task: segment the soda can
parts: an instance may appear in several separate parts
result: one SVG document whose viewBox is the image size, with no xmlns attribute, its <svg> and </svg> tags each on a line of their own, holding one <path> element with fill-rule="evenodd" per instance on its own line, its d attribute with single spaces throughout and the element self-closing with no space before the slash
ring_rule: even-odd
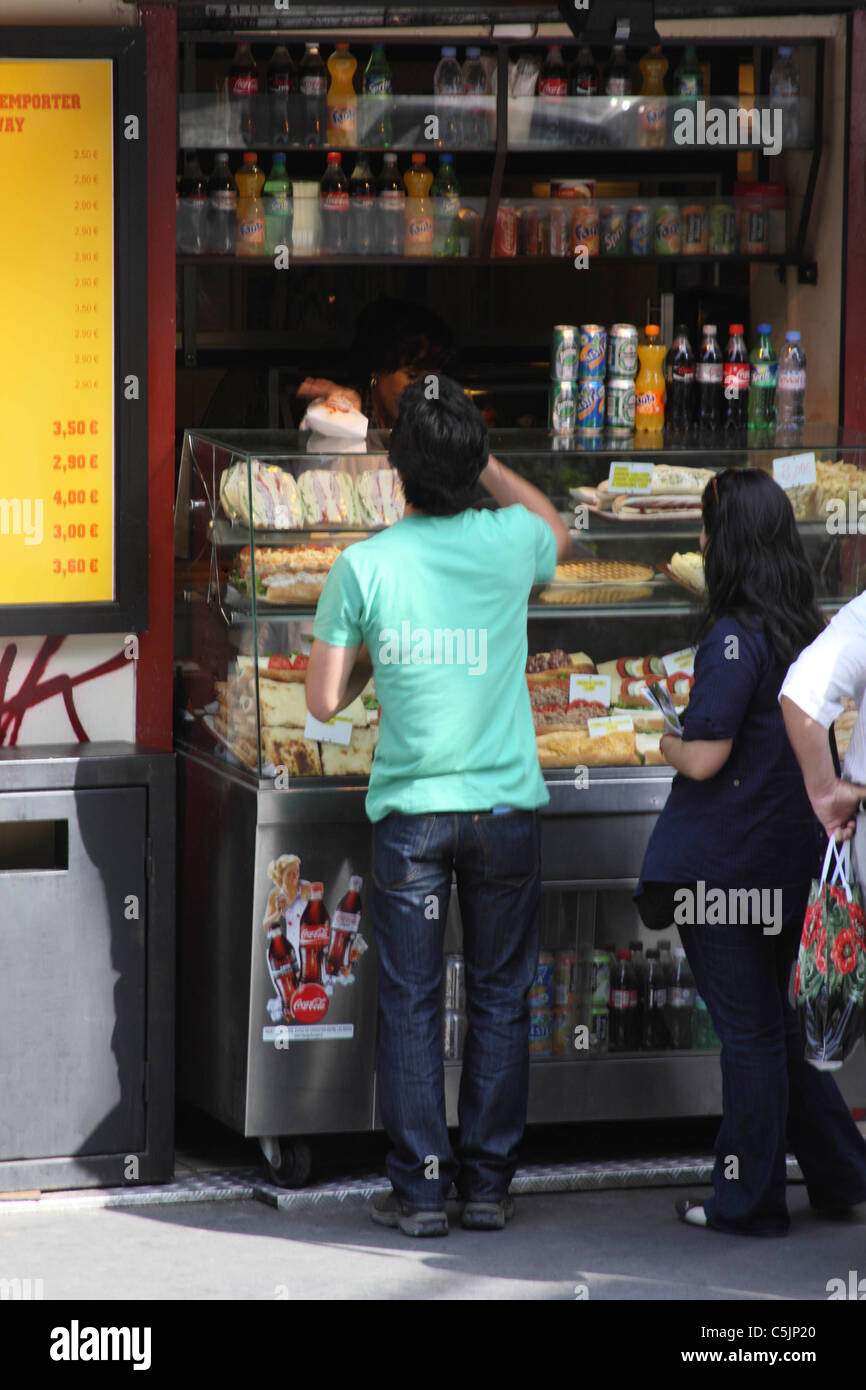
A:
<svg viewBox="0 0 866 1390">
<path fill-rule="evenodd" d="M 590 1015 L 589 1038 L 589 1049 L 591 1054 L 603 1054 L 608 1052 L 609 1020 L 607 1007 L 593 1008 Z"/>
<path fill-rule="evenodd" d="M 603 1007 L 606 1009 L 609 1003 L 610 995 L 611 960 L 608 952 L 600 952 L 593 953 L 590 964 L 590 981 L 591 1001 L 593 1010 Z"/>
<path fill-rule="evenodd" d="M 442 1016 L 442 1029 L 443 1059 L 447 1061 L 458 1060 L 462 1058 L 467 1027 L 467 1020 L 465 1014 L 453 1009 L 444 1009 Z"/>
<path fill-rule="evenodd" d="M 736 250 L 736 219 L 732 203 L 718 203 L 711 207 L 709 213 L 709 253 L 715 255 L 723 255 L 734 254 Z"/>
<path fill-rule="evenodd" d="M 557 951 L 555 958 L 554 977 L 554 1007 L 574 1006 L 576 1000 L 574 986 L 575 954 L 574 950 Z"/>
<path fill-rule="evenodd" d="M 606 384 L 606 406 L 605 411 L 607 428 L 609 432 L 622 435 L 632 434 L 635 429 L 635 383 L 632 377 L 616 378 L 608 377 Z"/>
<path fill-rule="evenodd" d="M 681 251 L 681 223 L 679 207 L 675 204 L 662 203 L 656 206 L 654 217 L 654 251 L 656 255 L 679 255 Z"/>
<path fill-rule="evenodd" d="M 517 255 L 518 237 L 518 215 L 515 209 L 501 204 L 497 211 L 494 234 L 493 256 L 498 257 L 513 257 Z"/>
<path fill-rule="evenodd" d="M 550 388 L 549 428 L 556 434 L 569 435 L 574 433 L 576 426 L 577 396 L 578 384 L 574 382 L 552 380 Z"/>
<path fill-rule="evenodd" d="M 466 1006 L 465 971 L 464 958 L 462 954 L 457 953 L 444 956 L 443 1001 L 444 1009 L 465 1012 Z"/>
<path fill-rule="evenodd" d="M 704 205 L 689 205 L 683 207 L 681 220 L 682 242 L 682 254 L 687 255 L 703 255 L 708 253 L 708 242 L 707 210 Z"/>
<path fill-rule="evenodd" d="M 641 256 L 648 255 L 651 249 L 653 226 L 651 208 L 647 205 L 639 204 L 629 206 L 627 228 L 629 249 L 631 256 Z"/>
<path fill-rule="evenodd" d="M 743 208 L 741 226 L 741 252 L 746 255 L 766 255 L 769 249 L 769 212 L 755 200 L 749 200 Z"/>
<path fill-rule="evenodd" d="M 580 325 L 579 332 L 580 340 L 578 377 L 582 380 L 589 378 L 604 379 L 607 348 L 607 331 L 603 326 L 595 324 Z"/>
<path fill-rule="evenodd" d="M 599 235 L 600 221 L 599 210 L 593 203 L 581 201 L 575 210 L 572 221 L 572 235 L 575 251 L 581 247 L 585 248 L 588 255 L 599 255 Z"/>
<path fill-rule="evenodd" d="M 621 256 L 625 254 L 627 243 L 627 227 L 625 214 L 614 205 L 606 205 L 601 209 L 600 218 L 600 251 L 602 256 Z"/>
<path fill-rule="evenodd" d="M 550 256 L 563 257 L 568 255 L 570 250 L 569 234 L 570 230 L 570 220 L 567 208 L 551 206 L 548 217 Z"/>
<path fill-rule="evenodd" d="M 529 1048 L 530 1056 L 535 1057 L 550 1057 L 552 1050 L 553 1020 L 553 1011 L 551 1007 L 543 1005 L 536 1007 L 530 1006 Z"/>
<path fill-rule="evenodd" d="M 555 963 L 553 954 L 549 952 L 540 952 L 535 978 L 529 992 L 530 1007 L 544 1007 L 551 1010 L 553 1006 L 554 977 Z"/>
<path fill-rule="evenodd" d="M 570 1005 L 554 1007 L 553 1019 L 552 1050 L 552 1056 L 563 1056 L 568 1055 L 573 1043 L 575 1012 Z"/>
<path fill-rule="evenodd" d="M 614 324 L 608 331 L 607 377 L 635 377 L 638 369 L 638 328 L 630 324 Z"/>
<path fill-rule="evenodd" d="M 577 383 L 577 401 L 576 405 L 577 431 L 582 434 L 600 434 L 604 430 L 605 384 L 603 380 L 596 378 L 586 378 Z"/>
<path fill-rule="evenodd" d="M 575 381 L 578 377 L 578 368 L 579 352 L 577 327 L 572 325 L 557 325 L 553 330 L 550 364 L 551 380 L 566 381 Z"/>
<path fill-rule="evenodd" d="M 522 207 L 518 211 L 518 254 L 522 256 L 538 257 L 541 253 L 541 244 L 540 225 L 538 209 L 532 205 Z"/>
</svg>

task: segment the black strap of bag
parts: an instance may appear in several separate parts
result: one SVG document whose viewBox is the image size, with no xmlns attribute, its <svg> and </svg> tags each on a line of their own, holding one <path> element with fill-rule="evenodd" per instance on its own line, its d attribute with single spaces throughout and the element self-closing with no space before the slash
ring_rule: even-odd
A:
<svg viewBox="0 0 866 1390">
<path fill-rule="evenodd" d="M 841 779 L 841 768 L 835 734 L 835 722 L 829 726 L 829 740 L 831 753 L 836 777 Z"/>
</svg>

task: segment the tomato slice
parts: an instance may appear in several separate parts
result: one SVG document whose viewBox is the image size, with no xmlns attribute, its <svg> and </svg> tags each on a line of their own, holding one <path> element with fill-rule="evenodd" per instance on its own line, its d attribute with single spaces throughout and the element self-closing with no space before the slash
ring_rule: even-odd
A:
<svg viewBox="0 0 866 1390">
<path fill-rule="evenodd" d="M 306 655 L 300 654 L 290 663 L 292 669 L 299 670 L 306 670 L 309 662 L 309 657 Z"/>
<path fill-rule="evenodd" d="M 287 670 L 292 669 L 293 664 L 290 658 L 280 654 L 269 656 L 268 663 L 268 669 L 277 670 Z"/>
</svg>

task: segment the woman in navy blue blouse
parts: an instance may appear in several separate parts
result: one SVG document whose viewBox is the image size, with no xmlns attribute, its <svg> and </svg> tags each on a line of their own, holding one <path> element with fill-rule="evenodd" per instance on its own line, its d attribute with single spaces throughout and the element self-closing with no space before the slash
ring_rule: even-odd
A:
<svg viewBox="0 0 866 1390">
<path fill-rule="evenodd" d="M 722 1043 L 723 1120 L 717 1137 L 712 1199 L 677 1202 L 678 1214 L 690 1224 L 749 1235 L 783 1235 L 790 1225 L 786 1201 L 786 1146 L 789 1141 L 803 1172 L 811 1205 L 819 1212 L 835 1215 L 866 1199 L 866 1147 L 832 1078 L 806 1064 L 788 989 L 812 877 L 819 862 L 819 832 L 783 722 L 777 696 L 789 665 L 823 628 L 812 577 L 787 496 L 768 474 L 750 468 L 718 473 L 704 491 L 702 540 L 708 597 L 703 639 L 695 657 L 695 682 L 680 736 L 665 734 L 662 753 L 678 774 L 648 845 L 636 901 L 644 921 L 652 930 L 677 926 L 696 982 Z"/>
</svg>

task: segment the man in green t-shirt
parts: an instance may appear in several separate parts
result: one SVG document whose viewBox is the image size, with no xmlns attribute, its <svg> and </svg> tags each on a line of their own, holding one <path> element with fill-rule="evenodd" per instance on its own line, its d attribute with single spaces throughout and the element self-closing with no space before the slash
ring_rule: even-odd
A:
<svg viewBox="0 0 866 1390">
<path fill-rule="evenodd" d="M 527 997 L 537 965 L 540 878 L 538 808 L 549 800 L 537 758 L 525 670 L 527 601 L 532 584 L 548 581 L 570 547 L 569 534 L 549 500 L 489 455 L 484 417 L 456 383 L 443 376 L 417 382 L 404 390 L 389 449 L 406 497 L 405 518 L 387 530 L 346 549 L 333 566 L 319 602 L 306 684 L 309 710 L 326 721 L 358 695 L 373 671 L 382 714 L 366 806 L 373 828 L 371 913 L 377 941 L 380 1017 L 376 1084 L 384 1125 L 394 1145 L 386 1163 L 394 1191 L 374 1202 L 373 1219 L 413 1235 L 447 1235 L 446 1198 L 454 1181 L 462 1202 L 462 1224 L 473 1229 L 501 1228 L 514 1209 L 508 1190 L 525 1121 L 529 1074 Z M 456 878 L 463 929 L 468 1022 L 459 1099 L 460 1140 L 453 1153 L 446 1126 L 441 1030 L 442 945 L 453 874 Z M 470 501 L 479 480 L 500 507 L 476 510 Z"/>
</svg>

